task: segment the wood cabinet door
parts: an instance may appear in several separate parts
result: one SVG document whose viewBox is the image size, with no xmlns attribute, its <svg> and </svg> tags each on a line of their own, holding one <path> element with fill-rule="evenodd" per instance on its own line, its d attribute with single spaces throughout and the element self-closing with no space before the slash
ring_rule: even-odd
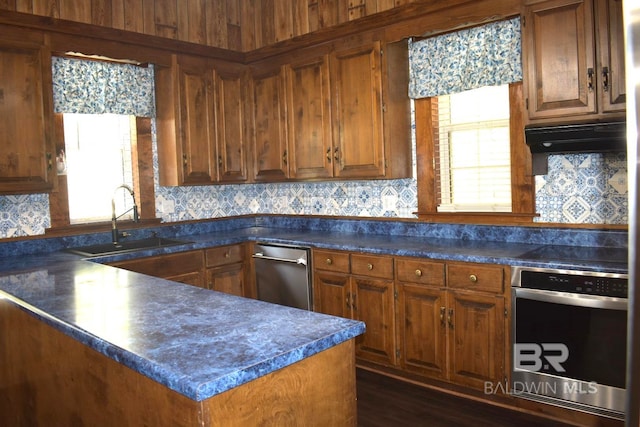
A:
<svg viewBox="0 0 640 427">
<path fill-rule="evenodd" d="M 447 379 L 446 356 L 446 335 L 447 329 L 445 292 L 438 288 L 408 283 L 399 283 L 398 288 L 398 300 L 397 304 L 398 318 L 398 337 L 400 353 L 400 367 L 406 371 L 439 379 Z"/>
<path fill-rule="evenodd" d="M 290 168 L 291 178 L 307 179 L 332 177 L 334 157 L 331 132 L 332 127 L 330 109 L 329 67 L 327 55 L 310 60 L 289 64 L 286 69 L 289 147 Z"/>
<path fill-rule="evenodd" d="M 364 277 L 357 276 L 351 278 L 352 282 L 350 300 L 354 319 L 363 321 L 366 325 L 366 333 L 356 338 L 356 356 L 360 358 L 383 364 L 392 366 L 396 364 L 395 322 L 395 309 L 394 282 L 390 280 L 371 279 Z"/>
<path fill-rule="evenodd" d="M 326 314 L 349 318 L 353 317 L 350 302 L 350 289 L 349 276 L 344 274 L 323 272 L 324 271 L 315 271 L 313 284 L 314 288 L 314 311 Z"/>
<path fill-rule="evenodd" d="M 449 291 L 447 309 L 447 325 L 449 336 L 449 378 L 452 382 L 482 390 L 486 381 L 495 384 L 503 381 L 505 369 L 505 331 L 506 327 L 505 306 L 504 296 L 480 295 L 471 292 Z"/>
<path fill-rule="evenodd" d="M 246 78 L 242 71 L 230 72 L 218 70 L 215 75 L 216 125 L 217 160 L 218 178 L 219 182 L 243 182 L 248 179 L 245 143 L 246 136 L 244 128 L 246 119 L 243 100 L 245 96 Z"/>
<path fill-rule="evenodd" d="M 380 41 L 366 46 L 333 53 L 330 58 L 332 97 L 332 120 L 334 124 L 334 173 L 336 177 L 352 178 L 365 177 L 384 177 L 384 144 L 382 126 L 382 107 L 381 102 L 382 92 L 381 54 Z"/>
<path fill-rule="evenodd" d="M 214 73 L 212 68 L 208 67 L 205 61 L 199 61 L 194 58 L 186 57 L 178 57 L 178 74 L 180 93 L 180 137 L 182 144 L 182 151 L 183 173 L 182 184 L 208 184 L 213 183 L 217 180 L 215 142 L 215 120 L 213 83 Z"/>
<path fill-rule="evenodd" d="M 526 83 L 525 88 L 529 119 L 533 120 L 537 119 L 596 113 L 596 83 L 598 78 L 595 61 L 595 53 L 592 0 L 554 0 L 528 6 L 525 12 L 523 49 L 524 53 L 523 58 Z"/>
<path fill-rule="evenodd" d="M 205 281 L 204 283 L 202 272 L 198 271 L 199 272 L 192 272 L 180 274 L 172 276 L 164 277 L 165 279 L 174 281 L 190 285 L 205 288 Z"/>
<path fill-rule="evenodd" d="M 237 263 L 228 266 L 207 270 L 207 288 L 213 290 L 239 296 L 244 296 L 245 282 L 244 263 Z"/>
<path fill-rule="evenodd" d="M 0 194 L 8 194 L 46 192 L 52 189 L 56 171 L 54 165 L 56 156 L 53 135 L 53 114 L 51 84 L 51 62 L 50 55 L 45 47 L 35 42 L 4 40 L 0 35 Z"/>
<path fill-rule="evenodd" d="M 272 181 L 283 180 L 289 177 L 285 106 L 284 85 L 281 69 L 278 68 L 267 73 L 252 76 L 252 100 L 254 175 L 256 181 Z"/>
<path fill-rule="evenodd" d="M 622 0 L 595 0 L 596 28 L 598 40 L 598 57 L 599 61 L 598 68 L 599 72 L 600 108 L 603 112 L 621 112 L 626 110 L 625 63 L 624 28 L 622 9 Z"/>
</svg>

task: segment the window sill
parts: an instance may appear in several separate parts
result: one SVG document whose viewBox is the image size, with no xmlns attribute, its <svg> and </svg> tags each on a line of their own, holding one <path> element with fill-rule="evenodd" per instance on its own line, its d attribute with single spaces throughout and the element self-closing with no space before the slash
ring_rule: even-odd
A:
<svg viewBox="0 0 640 427">
<path fill-rule="evenodd" d="M 493 212 L 416 212 L 418 219 L 426 222 L 443 223 L 481 224 L 494 225 L 529 225 L 533 224 L 533 218 L 540 216 L 535 213 L 515 213 Z"/>
</svg>

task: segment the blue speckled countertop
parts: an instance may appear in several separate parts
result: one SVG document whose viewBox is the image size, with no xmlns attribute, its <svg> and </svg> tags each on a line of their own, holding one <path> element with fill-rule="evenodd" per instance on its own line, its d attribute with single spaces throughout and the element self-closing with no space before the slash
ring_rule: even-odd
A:
<svg viewBox="0 0 640 427">
<path fill-rule="evenodd" d="M 336 222 L 336 228 L 324 229 L 325 225 L 305 223 L 305 228 L 300 227 L 298 218 L 287 218 L 276 227 L 268 227 L 270 219 L 235 219 L 229 224 L 156 227 L 153 231 L 164 237 L 179 237 L 190 244 L 84 259 L 79 255 L 63 252 L 63 248 L 108 241 L 108 234 L 79 237 L 37 239 L 0 244 L 0 293 L 44 321 L 102 353 L 192 399 L 201 400 L 242 384 L 364 333 L 364 323 L 241 298 L 117 269 L 103 264 L 127 259 L 250 241 L 258 241 L 333 249 L 459 261 L 627 273 L 627 261 L 623 233 L 595 233 L 578 230 L 548 230 L 492 227 L 444 226 L 382 223 L 389 235 L 379 231 L 379 222 Z M 148 237 L 149 230 L 142 230 L 133 238 Z"/>
</svg>

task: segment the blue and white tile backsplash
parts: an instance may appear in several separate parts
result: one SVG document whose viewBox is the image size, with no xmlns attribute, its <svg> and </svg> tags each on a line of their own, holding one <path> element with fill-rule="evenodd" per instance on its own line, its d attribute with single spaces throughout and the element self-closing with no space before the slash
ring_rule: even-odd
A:
<svg viewBox="0 0 640 427">
<path fill-rule="evenodd" d="M 417 211 L 417 187 L 415 179 L 330 182 L 255 184 L 190 187 L 158 187 L 156 175 L 156 214 L 166 222 L 213 218 L 256 213 L 279 214 L 414 218 L 413 212 Z M 600 224 L 628 224 L 627 175 L 626 153 L 610 154 L 593 153 L 589 154 L 553 155 L 549 157 L 549 174 L 536 177 L 536 208 L 540 215 L 538 222 Z M 43 234 L 50 225 L 48 196 L 43 194 L 30 195 L 0 196 L 0 238 Z M 154 142 L 154 163 L 157 171 L 157 161 Z"/>
</svg>

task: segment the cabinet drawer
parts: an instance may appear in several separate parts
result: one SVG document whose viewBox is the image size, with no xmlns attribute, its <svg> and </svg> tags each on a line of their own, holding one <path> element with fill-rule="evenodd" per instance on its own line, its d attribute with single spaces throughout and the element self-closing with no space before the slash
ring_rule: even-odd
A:
<svg viewBox="0 0 640 427">
<path fill-rule="evenodd" d="M 444 263 L 417 259 L 396 259 L 397 280 L 404 282 L 411 282 L 442 287 L 445 283 L 445 270 Z"/>
<path fill-rule="evenodd" d="M 240 262 L 244 260 L 244 253 L 242 245 L 232 245 L 228 246 L 224 246 L 211 248 L 205 250 L 206 267 L 215 267 Z"/>
<path fill-rule="evenodd" d="M 451 288 L 475 290 L 490 292 L 502 293 L 504 289 L 504 267 L 492 265 L 474 264 L 447 264 L 447 285 Z"/>
<path fill-rule="evenodd" d="M 313 268 L 319 270 L 323 270 L 346 273 L 350 272 L 349 263 L 349 254 L 347 253 L 329 251 L 319 250 L 313 250 Z"/>
<path fill-rule="evenodd" d="M 351 254 L 351 260 L 352 274 L 381 278 L 393 279 L 393 258 L 381 256 L 358 254 Z"/>
<path fill-rule="evenodd" d="M 111 264 L 111 265 L 128 270 L 163 278 L 172 277 L 195 272 L 200 272 L 203 267 L 203 252 L 199 250 L 151 257 L 119 262 Z"/>
</svg>

